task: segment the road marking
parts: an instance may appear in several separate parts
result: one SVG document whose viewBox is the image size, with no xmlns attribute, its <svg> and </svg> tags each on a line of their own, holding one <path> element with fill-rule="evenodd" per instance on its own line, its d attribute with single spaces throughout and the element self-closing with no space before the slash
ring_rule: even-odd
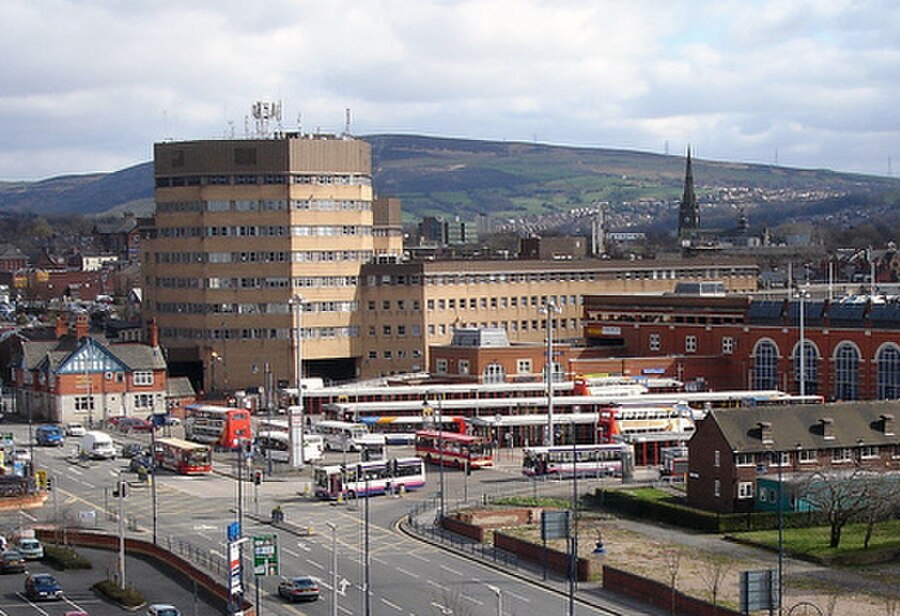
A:
<svg viewBox="0 0 900 616">
<path fill-rule="evenodd" d="M 428 563 L 432 562 L 429 559 L 418 555 L 414 553 L 408 553 L 408 556 L 420 560 L 424 562 Z"/>
<path fill-rule="evenodd" d="M 506 590 L 508 591 L 504 591 L 504 593 L 516 598 L 523 602 L 530 603 L 531 601 L 530 599 L 524 596 L 518 594 L 514 592 L 510 591 Z"/>
<path fill-rule="evenodd" d="M 18 596 L 32 607 L 37 611 L 44 616 L 50 616 L 50 614 L 28 599 L 24 594 L 20 592 L 16 592 L 17 597 Z"/>
<path fill-rule="evenodd" d="M 338 606 L 338 608 L 340 611 L 352 616 L 353 612 L 343 606 Z"/>
<path fill-rule="evenodd" d="M 282 550 L 283 551 L 291 556 L 296 558 L 300 558 L 300 554 L 286 547 L 283 547 Z"/>
<path fill-rule="evenodd" d="M 24 517 L 34 522 L 35 520 L 36 522 L 37 518 L 29 514 L 25 511 L 23 510 L 19 510 L 19 515 Z"/>
<path fill-rule="evenodd" d="M 463 573 L 457 570 L 451 568 L 442 564 L 440 568 L 451 573 L 459 576 L 463 576 Z"/>
<path fill-rule="evenodd" d="M 318 569 L 325 571 L 325 567 L 317 562 L 307 558 L 307 562 Z"/>
<path fill-rule="evenodd" d="M 399 567 L 395 567 L 397 568 L 395 570 L 399 572 L 410 576 L 417 579 L 420 577 L 416 574 Z"/>
<path fill-rule="evenodd" d="M 432 580 L 427 580 L 427 583 L 443 591 L 448 592 L 449 592 L 449 588 L 445 586 L 443 586 L 437 583 Z"/>
<path fill-rule="evenodd" d="M 380 598 L 381 602 L 382 602 L 390 607 L 391 607 L 398 611 L 403 611 L 403 608 L 391 602 L 384 598 Z"/>
<path fill-rule="evenodd" d="M 481 601 L 475 598 L 465 594 L 460 593 L 461 598 L 469 601 L 478 605 L 483 605 L 485 604 Z"/>
<path fill-rule="evenodd" d="M 82 471 L 74 467 L 67 469 L 67 472 L 73 474 L 78 475 L 82 475 L 83 473 Z"/>
<path fill-rule="evenodd" d="M 311 552 L 312 550 L 310 547 L 301 542 L 297 542 L 297 547 L 307 552 Z"/>
<path fill-rule="evenodd" d="M 374 562 L 378 562 L 385 565 L 390 566 L 390 564 L 389 562 L 384 560 L 377 557 L 372 557 L 372 559 Z"/>
<path fill-rule="evenodd" d="M 226 558 L 224 554 L 213 549 L 210 549 L 209 552 L 213 555 L 218 557 L 224 560 Z"/>
<path fill-rule="evenodd" d="M 216 530 L 217 526 L 213 525 L 203 524 L 193 525 L 193 531 L 209 531 Z"/>
</svg>

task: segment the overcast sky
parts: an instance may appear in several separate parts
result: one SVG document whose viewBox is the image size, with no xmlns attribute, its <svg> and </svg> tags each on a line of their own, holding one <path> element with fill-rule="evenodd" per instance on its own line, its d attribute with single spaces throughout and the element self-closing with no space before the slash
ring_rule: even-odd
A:
<svg viewBox="0 0 900 616">
<path fill-rule="evenodd" d="M 285 129 L 296 129 L 299 114 L 304 130 L 342 131 L 346 107 L 351 109 L 353 134 L 403 133 L 586 146 L 681 153 L 690 142 L 700 158 L 824 168 L 887 175 L 890 157 L 900 175 L 900 3 L 895 0 L 737 0 L 733 1 L 629 0 L 2 0 L 0 50 L 0 180 L 37 179 L 65 174 L 117 170 L 150 159 L 154 141 L 244 136 L 245 120 L 255 100 L 282 100 Z"/>
</svg>

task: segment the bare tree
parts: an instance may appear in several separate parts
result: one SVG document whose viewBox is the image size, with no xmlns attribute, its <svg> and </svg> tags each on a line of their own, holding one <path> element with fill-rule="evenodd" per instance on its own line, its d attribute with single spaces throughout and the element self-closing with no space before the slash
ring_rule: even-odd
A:
<svg viewBox="0 0 900 616">
<path fill-rule="evenodd" d="M 664 551 L 664 561 L 666 566 L 667 578 L 669 582 L 670 590 L 670 614 L 675 615 L 676 591 L 676 584 L 681 564 L 682 556 L 681 551 L 674 549 Z"/>
<path fill-rule="evenodd" d="M 893 517 L 900 513 L 900 482 L 892 477 L 884 474 L 872 473 L 865 476 L 866 499 L 868 506 L 863 513 L 866 524 L 866 531 L 864 539 L 864 548 L 868 550 L 876 523 Z"/>
<path fill-rule="evenodd" d="M 799 487 L 798 493 L 809 503 L 813 510 L 821 512 L 826 518 L 830 527 L 830 547 L 835 548 L 839 547 L 844 526 L 851 521 L 860 517 L 868 506 L 868 483 L 863 480 L 865 473 L 859 467 L 851 472 L 837 473 L 814 472 Z"/>
<path fill-rule="evenodd" d="M 699 571 L 699 575 L 709 591 L 715 614 L 717 611 L 719 593 L 723 582 L 730 573 L 733 567 L 733 563 L 725 558 L 717 557 L 712 557 L 704 560 L 705 567 Z"/>
</svg>

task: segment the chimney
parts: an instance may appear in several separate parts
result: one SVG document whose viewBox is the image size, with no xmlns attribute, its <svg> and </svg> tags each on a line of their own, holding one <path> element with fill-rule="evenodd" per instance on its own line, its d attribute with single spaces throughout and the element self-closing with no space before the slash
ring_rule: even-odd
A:
<svg viewBox="0 0 900 616">
<path fill-rule="evenodd" d="M 159 329 L 155 318 L 151 318 L 148 324 L 148 342 L 149 346 L 154 347 L 159 347 Z"/>
<path fill-rule="evenodd" d="M 76 339 L 80 340 L 88 336 L 89 330 L 89 323 L 87 314 L 80 313 L 76 316 L 75 331 Z"/>
<path fill-rule="evenodd" d="M 760 432 L 760 439 L 763 444 L 773 444 L 773 433 L 772 426 L 771 422 L 764 422 L 760 421 L 757 425 Z"/>
<path fill-rule="evenodd" d="M 68 334 L 69 329 L 67 322 L 63 316 L 59 316 L 56 322 L 55 331 L 55 336 L 57 340 Z"/>
<path fill-rule="evenodd" d="M 880 420 L 883 434 L 887 436 L 894 436 L 894 414 L 880 414 Z"/>
<path fill-rule="evenodd" d="M 835 437 L 833 433 L 833 419 L 829 417 L 822 417 L 819 421 L 822 432 L 824 439 L 829 440 L 833 440 Z"/>
</svg>

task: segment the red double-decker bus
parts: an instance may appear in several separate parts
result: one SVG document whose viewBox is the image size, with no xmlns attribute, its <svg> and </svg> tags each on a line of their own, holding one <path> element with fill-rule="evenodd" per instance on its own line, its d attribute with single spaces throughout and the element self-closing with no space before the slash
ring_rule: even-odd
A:
<svg viewBox="0 0 900 616">
<path fill-rule="evenodd" d="M 205 445 L 176 438 L 159 438 L 155 440 L 153 454 L 155 466 L 185 475 L 191 475 L 206 474 L 212 471 L 212 459 L 210 447 Z"/>
<path fill-rule="evenodd" d="M 493 466 L 493 454 L 491 445 L 485 441 L 482 437 L 443 431 L 425 430 L 416 432 L 415 447 L 416 456 L 423 458 L 426 462 L 461 468 L 477 469 Z"/>
<path fill-rule="evenodd" d="M 230 450 L 238 447 L 243 443 L 249 443 L 252 439 L 250 411 L 248 409 L 197 404 L 186 406 L 186 415 L 184 426 L 186 439 L 216 447 Z"/>
</svg>

